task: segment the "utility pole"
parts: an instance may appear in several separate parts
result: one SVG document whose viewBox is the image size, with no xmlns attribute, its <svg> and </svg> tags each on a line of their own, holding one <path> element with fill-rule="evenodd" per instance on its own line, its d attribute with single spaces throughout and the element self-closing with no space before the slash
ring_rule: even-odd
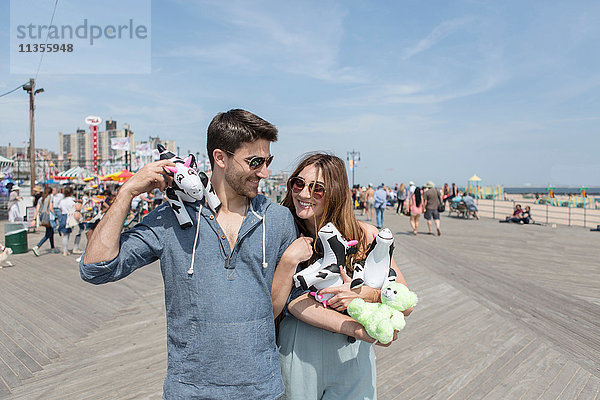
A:
<svg viewBox="0 0 600 400">
<path fill-rule="evenodd" d="M 34 101 L 35 95 L 44 91 L 43 87 L 35 91 L 35 80 L 30 77 L 29 84 L 24 84 L 23 89 L 29 93 L 30 101 L 30 144 L 29 148 L 30 166 L 30 185 L 31 195 L 33 195 L 33 191 L 35 184 L 36 180 L 35 159 L 35 139 L 34 116 L 34 112 L 35 108 Z"/>
<path fill-rule="evenodd" d="M 356 151 L 354 149 L 350 152 L 347 152 L 347 160 L 349 163 L 349 168 L 351 169 L 352 173 L 352 186 L 353 188 L 355 183 L 354 180 L 354 172 L 357 165 L 360 160 L 360 152 Z"/>
</svg>

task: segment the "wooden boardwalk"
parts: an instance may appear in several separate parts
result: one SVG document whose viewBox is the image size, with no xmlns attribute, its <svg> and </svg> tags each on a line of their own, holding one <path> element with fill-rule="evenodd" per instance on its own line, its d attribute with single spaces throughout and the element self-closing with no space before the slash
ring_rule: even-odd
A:
<svg viewBox="0 0 600 400">
<path fill-rule="evenodd" d="M 479 221 L 442 218 L 442 237 L 425 235 L 427 225 L 421 219 L 421 235 L 409 234 L 408 218 L 386 211 L 385 221 L 397 237 L 395 257 L 411 288 L 419 294 L 420 302 L 398 341 L 388 348 L 376 348 L 379 399 L 600 399 L 600 233 L 580 228 L 508 225 L 487 218 Z M 12 256 L 15 267 L 0 269 L 0 399 L 160 399 L 166 366 L 165 326 L 162 281 L 157 263 L 144 268 L 120 282 L 98 286 L 87 284 L 79 278 L 75 257 L 50 254 L 37 258 L 30 254 Z M 30 246 L 40 237 L 39 233 L 28 236 Z"/>
</svg>

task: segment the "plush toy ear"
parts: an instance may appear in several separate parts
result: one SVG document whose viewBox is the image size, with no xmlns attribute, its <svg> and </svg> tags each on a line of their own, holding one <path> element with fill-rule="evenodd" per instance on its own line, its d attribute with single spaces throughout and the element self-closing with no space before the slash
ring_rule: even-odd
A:
<svg viewBox="0 0 600 400">
<path fill-rule="evenodd" d="M 165 166 L 164 168 L 169 171 L 173 173 L 174 174 L 176 174 L 178 170 L 177 169 L 177 168 L 169 166 Z"/>
<path fill-rule="evenodd" d="M 190 154 L 185 161 L 185 164 L 183 164 L 187 167 L 195 168 L 196 166 L 196 160 L 194 155 L 192 154 Z"/>
<path fill-rule="evenodd" d="M 358 242 L 357 240 L 350 240 L 352 241 L 348 241 L 347 243 L 349 247 L 354 246 L 359 243 Z"/>
</svg>

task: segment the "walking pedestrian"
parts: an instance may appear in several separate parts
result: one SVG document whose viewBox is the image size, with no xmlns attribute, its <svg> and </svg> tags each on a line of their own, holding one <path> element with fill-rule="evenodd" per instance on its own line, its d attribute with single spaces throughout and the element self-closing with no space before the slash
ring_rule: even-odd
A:
<svg viewBox="0 0 600 400">
<path fill-rule="evenodd" d="M 374 205 L 375 201 L 374 199 L 374 195 L 375 191 L 371 183 L 369 183 L 366 193 L 367 215 L 367 220 L 370 221 L 373 219 Z"/>
<path fill-rule="evenodd" d="M 401 184 L 397 192 L 397 198 L 398 202 L 396 210 L 396 214 L 397 214 L 403 210 L 405 201 L 408 195 L 408 190 L 403 182 Z"/>
<path fill-rule="evenodd" d="M 442 203 L 440 191 L 435 188 L 435 184 L 431 181 L 429 181 L 424 185 L 427 189 L 424 194 L 424 199 L 425 213 L 424 217 L 427 222 L 429 234 L 433 234 L 432 227 L 434 220 L 436 227 L 438 237 L 441 235 L 440 224 L 440 217 L 438 209 Z"/>
<path fill-rule="evenodd" d="M 32 252 L 37 256 L 40 256 L 39 249 L 48 239 L 50 244 L 51 252 L 57 253 L 58 249 L 55 248 L 54 239 L 54 229 L 56 226 L 56 219 L 53 207 L 53 188 L 46 186 L 36 208 L 36 217 L 40 217 L 40 223 L 45 229 L 45 236 L 39 241 L 37 245 L 32 248 Z"/>
<path fill-rule="evenodd" d="M 375 192 L 374 195 L 374 207 L 376 215 L 376 225 L 378 229 L 382 229 L 383 227 L 384 212 L 386 208 L 387 200 L 387 192 L 385 188 L 384 184 L 381 184 Z"/>
<path fill-rule="evenodd" d="M 423 208 L 422 189 L 415 187 L 414 191 L 410 197 L 409 203 L 410 217 L 410 223 L 413 230 L 413 234 L 416 235 L 418 234 L 418 231 L 420 216 L 423 212 Z"/>
<path fill-rule="evenodd" d="M 73 193 L 73 189 L 70 187 L 66 187 L 63 191 L 64 198 L 60 201 L 59 206 L 61 213 L 60 221 L 59 226 L 59 230 L 62 235 L 62 252 L 63 256 L 69 256 L 68 245 L 71 232 L 74 225 L 72 221 L 73 216 L 75 212 L 75 199 L 72 197 Z"/>
</svg>

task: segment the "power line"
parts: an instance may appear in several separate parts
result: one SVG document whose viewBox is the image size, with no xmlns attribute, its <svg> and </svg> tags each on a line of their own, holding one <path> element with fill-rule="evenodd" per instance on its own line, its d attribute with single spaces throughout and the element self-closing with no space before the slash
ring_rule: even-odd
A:
<svg viewBox="0 0 600 400">
<path fill-rule="evenodd" d="M 36 73 L 35 79 L 37 80 L 38 75 L 42 62 L 45 52 L 42 52 Z M 48 27 L 52 26 L 53 21 L 54 19 L 56 8 L 57 8 L 58 0 L 56 0 L 55 3 L 51 19 Z M 50 31 L 50 29 L 48 29 L 44 45 L 44 49 L 45 48 L 47 43 L 48 43 L 48 39 Z"/>
<path fill-rule="evenodd" d="M 23 87 L 26 83 L 23 84 L 12 90 L 8 92 L 1 94 L 0 97 L 2 97 L 7 95 Z"/>
</svg>

